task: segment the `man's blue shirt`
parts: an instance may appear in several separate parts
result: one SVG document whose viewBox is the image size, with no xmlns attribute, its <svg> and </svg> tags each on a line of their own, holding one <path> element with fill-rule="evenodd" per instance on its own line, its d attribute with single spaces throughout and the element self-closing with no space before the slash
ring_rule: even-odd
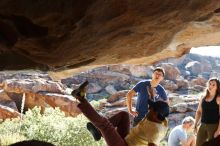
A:
<svg viewBox="0 0 220 146">
<path fill-rule="evenodd" d="M 133 89 L 137 94 L 137 96 L 136 111 L 138 112 L 138 116 L 139 118 L 143 118 L 146 114 L 148 111 L 148 102 L 149 96 L 147 88 L 150 88 L 151 86 L 150 81 L 152 80 L 143 80 L 145 81 L 141 81 L 134 86 Z M 154 98 L 156 100 L 164 100 L 164 101 L 168 99 L 165 89 L 159 84 L 158 86 L 154 88 L 156 95 Z"/>
</svg>

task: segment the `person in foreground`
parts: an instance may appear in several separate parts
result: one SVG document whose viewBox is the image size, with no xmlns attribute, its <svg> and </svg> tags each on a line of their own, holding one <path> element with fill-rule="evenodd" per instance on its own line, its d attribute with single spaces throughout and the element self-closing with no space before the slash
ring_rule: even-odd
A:
<svg viewBox="0 0 220 146">
<path fill-rule="evenodd" d="M 165 90 L 162 85 L 158 84 L 164 79 L 165 74 L 165 70 L 161 67 L 155 67 L 152 74 L 152 79 L 146 80 L 141 81 L 136 84 L 127 94 L 126 99 L 127 97 L 127 103 L 128 111 L 134 118 L 133 122 L 133 126 L 135 126 L 144 118 L 148 111 L 148 99 L 150 99 L 154 101 L 156 101 L 160 100 L 168 102 L 168 99 L 167 94 Z M 132 109 L 132 97 L 134 97 L 137 93 L 137 101 L 135 110 Z"/>
<path fill-rule="evenodd" d="M 197 135 L 196 146 L 202 146 L 203 143 L 219 136 L 220 134 L 220 114 L 219 116 L 220 110 L 219 108 L 220 104 L 220 81 L 216 78 L 212 78 L 210 79 L 209 79 L 205 94 L 200 100 L 196 113 L 195 118 L 195 132 L 197 132 L 197 126 L 199 122 L 200 118 L 201 120 L 201 125 L 199 128 Z"/>
<path fill-rule="evenodd" d="M 9 145 L 10 146 L 56 146 L 53 144 L 48 142 L 37 140 L 33 140 L 35 139 L 31 140 L 28 140 L 17 142 L 13 144 Z"/>
<path fill-rule="evenodd" d="M 171 131 L 168 138 L 168 146 L 195 146 L 196 139 L 195 135 L 190 132 L 193 132 L 193 129 L 195 122 L 194 118 L 190 117 L 192 116 L 187 116 L 189 117 L 185 117 L 182 121 L 182 124 L 177 126 L 171 130 Z"/>
<path fill-rule="evenodd" d="M 124 111 L 118 113 L 109 119 L 106 118 L 98 114 L 95 110 L 85 98 L 85 87 L 88 83 L 84 82 L 79 88 L 75 90 L 71 93 L 79 102 L 78 107 L 82 112 L 91 122 L 95 129 L 89 129 L 92 134 L 94 134 L 94 131 L 100 131 L 101 135 L 105 140 L 108 146 L 159 146 L 160 141 L 165 135 L 168 128 L 168 123 L 166 118 L 169 114 L 169 107 L 167 103 L 162 101 L 153 102 L 149 100 L 149 111 L 147 115 L 138 125 L 132 128 L 129 133 L 130 125 L 129 114 Z"/>
</svg>

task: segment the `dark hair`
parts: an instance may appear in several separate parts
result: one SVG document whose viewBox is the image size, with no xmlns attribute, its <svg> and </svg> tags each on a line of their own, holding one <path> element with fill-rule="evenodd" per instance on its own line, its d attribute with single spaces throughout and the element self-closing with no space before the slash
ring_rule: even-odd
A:
<svg viewBox="0 0 220 146">
<path fill-rule="evenodd" d="M 209 79 L 207 83 L 207 88 L 205 89 L 205 93 L 204 98 L 208 96 L 210 93 L 208 90 L 208 85 L 210 82 L 211 81 L 215 81 L 217 86 L 217 91 L 216 89 L 215 97 L 220 96 L 220 82 L 218 78 L 214 77 L 213 77 Z"/>
<path fill-rule="evenodd" d="M 17 142 L 15 143 L 8 146 L 56 146 L 52 144 L 47 142 L 36 140 L 26 140 L 24 141 Z"/>
<path fill-rule="evenodd" d="M 162 72 L 163 76 L 165 76 L 165 72 L 164 68 L 160 67 L 156 67 L 153 71 L 153 72 L 157 71 Z"/>
<path fill-rule="evenodd" d="M 168 103 L 167 103 L 164 101 L 157 101 L 155 102 L 149 99 L 148 101 L 149 105 L 149 108 L 151 108 L 156 112 L 158 113 L 158 119 L 161 121 L 165 120 L 166 116 L 167 118 L 169 114 L 170 109 L 169 111 L 169 107 Z"/>
</svg>

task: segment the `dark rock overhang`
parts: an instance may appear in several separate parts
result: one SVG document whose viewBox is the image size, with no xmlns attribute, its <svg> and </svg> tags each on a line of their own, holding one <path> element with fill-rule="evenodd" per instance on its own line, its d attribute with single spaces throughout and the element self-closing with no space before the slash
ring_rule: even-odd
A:
<svg viewBox="0 0 220 146">
<path fill-rule="evenodd" d="M 40 1 L 30 0 L 1 0 L 0 5 L 0 70 L 11 69 L 25 69 L 32 68 L 46 70 L 53 70 L 57 71 L 69 68 L 86 68 L 98 65 L 119 63 L 140 64 L 151 64 L 164 59 L 172 57 L 178 57 L 189 52 L 190 48 L 208 45 L 220 45 L 220 29 L 219 31 L 220 21 L 220 0 L 214 0 L 207 1 L 203 0 L 147 0 L 132 1 L 126 0 L 70 0 L 66 1 L 54 0 L 44 0 Z"/>
</svg>

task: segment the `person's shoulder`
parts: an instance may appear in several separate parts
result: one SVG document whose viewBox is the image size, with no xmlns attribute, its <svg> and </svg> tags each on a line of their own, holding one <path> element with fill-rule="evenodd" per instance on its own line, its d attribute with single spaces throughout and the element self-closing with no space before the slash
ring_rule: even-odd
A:
<svg viewBox="0 0 220 146">
<path fill-rule="evenodd" d="M 182 125 L 178 125 L 176 126 L 171 130 L 176 131 L 182 131 Z"/>
<path fill-rule="evenodd" d="M 146 79 L 144 80 L 142 80 L 138 83 L 142 84 L 140 83 L 144 84 L 148 84 L 146 85 L 150 84 L 150 81 L 152 80 Z"/>
</svg>

